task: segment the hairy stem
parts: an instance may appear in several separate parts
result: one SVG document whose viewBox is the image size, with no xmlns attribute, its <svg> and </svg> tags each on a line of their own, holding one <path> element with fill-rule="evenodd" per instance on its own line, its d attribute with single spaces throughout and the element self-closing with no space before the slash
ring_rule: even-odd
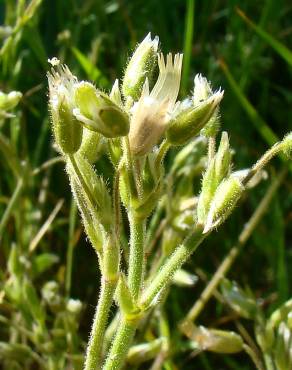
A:
<svg viewBox="0 0 292 370">
<path fill-rule="evenodd" d="M 176 249 L 165 264 L 161 269 L 156 277 L 152 281 L 146 290 L 142 302 L 142 307 L 148 307 L 158 293 L 166 287 L 167 287 L 175 271 L 181 267 L 181 266 L 200 244 L 207 235 L 208 234 L 203 234 L 203 225 L 198 225 L 195 230 L 185 241 L 185 242 Z M 119 370 L 123 365 L 137 327 L 139 321 L 130 321 L 123 318 L 114 340 L 108 357 L 104 366 L 103 370 Z"/>
<path fill-rule="evenodd" d="M 89 341 L 87 349 L 84 370 L 97 370 L 101 368 L 101 357 L 104 335 L 105 330 L 108 318 L 109 311 L 112 304 L 113 298 L 114 293 L 116 285 L 116 280 L 107 280 L 104 278 L 102 278 L 102 282 L 100 294 L 98 304 L 96 310 L 92 327 Z"/>
<path fill-rule="evenodd" d="M 119 370 L 124 365 L 125 359 L 134 336 L 137 326 L 138 322 L 134 321 L 129 321 L 124 318 L 120 324 L 119 328 L 113 342 L 111 349 L 104 365 L 103 370 Z"/>
<path fill-rule="evenodd" d="M 142 285 L 144 269 L 144 244 L 145 224 L 145 220 L 137 219 L 133 214 L 129 213 L 130 231 L 130 251 L 129 260 L 128 281 L 129 287 L 133 297 L 135 301 L 138 299 Z"/>
<path fill-rule="evenodd" d="M 173 275 L 183 264 L 190 256 L 201 243 L 205 238 L 208 234 L 203 234 L 203 225 L 197 225 L 195 230 L 185 239 L 184 243 L 179 246 L 171 255 L 154 278 L 146 289 L 143 295 L 141 302 L 142 307 L 147 307 L 151 304 L 153 300 L 168 284 L 171 280 Z"/>
</svg>

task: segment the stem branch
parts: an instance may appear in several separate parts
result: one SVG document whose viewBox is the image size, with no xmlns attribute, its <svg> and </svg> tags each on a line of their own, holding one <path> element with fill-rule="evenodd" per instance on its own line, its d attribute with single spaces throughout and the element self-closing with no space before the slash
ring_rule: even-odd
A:
<svg viewBox="0 0 292 370">
<path fill-rule="evenodd" d="M 205 238 L 209 234 L 203 234 L 203 225 L 197 225 L 195 230 L 185 239 L 184 243 L 179 246 L 171 255 L 146 289 L 142 298 L 141 305 L 147 308 L 151 304 L 153 300 L 168 284 L 170 282 L 173 275 L 183 264 L 197 248 Z"/>
</svg>

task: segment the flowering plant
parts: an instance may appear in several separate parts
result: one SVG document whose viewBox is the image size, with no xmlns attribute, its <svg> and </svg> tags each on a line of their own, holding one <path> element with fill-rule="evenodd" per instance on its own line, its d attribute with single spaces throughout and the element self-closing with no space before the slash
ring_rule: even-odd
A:
<svg viewBox="0 0 292 370">
<path fill-rule="evenodd" d="M 292 145 L 291 133 L 265 153 L 257 163 L 245 172 L 232 172 L 232 154 L 227 133 L 223 132 L 217 149 L 216 140 L 220 126 L 219 104 L 223 97 L 223 90 L 213 91 L 208 80 L 200 75 L 195 76 L 193 95 L 178 102 L 183 58 L 181 54 L 163 56 L 159 51 L 159 40 L 148 34 L 138 47 L 129 62 L 121 86 L 116 80 L 109 95 L 88 82 L 79 81 L 66 66 L 62 66 L 54 59 L 52 70 L 48 73 L 49 89 L 49 103 L 55 141 L 60 152 L 64 157 L 71 187 L 81 215 L 86 233 L 97 255 L 102 278 L 100 293 L 86 355 L 84 370 L 102 369 L 107 370 L 120 369 L 128 359 L 137 357 L 137 348 L 131 346 L 137 329 L 145 324 L 150 315 L 166 297 L 169 286 L 175 281 L 186 280 L 182 266 L 207 236 L 227 219 L 244 192 L 261 172 L 264 166 L 279 152 L 289 155 Z M 106 180 L 95 172 L 94 164 L 104 151 L 111 161 L 115 179 L 110 187 Z M 151 347 L 139 347 L 139 351 L 148 358 L 167 345 L 162 336 L 151 343 Z M 167 224 L 158 247 L 156 232 L 161 212 L 167 212 Z M 198 168 L 203 173 L 201 190 L 197 196 L 193 192 L 192 181 Z M 178 147 L 170 171 L 165 171 L 164 158 L 171 147 Z M 219 331 L 215 333 L 219 344 L 238 340 L 236 336 L 229 337 Z M 107 328 L 109 312 L 115 300 L 118 310 L 111 324 Z M 129 225 L 129 247 L 125 239 Z"/>
</svg>

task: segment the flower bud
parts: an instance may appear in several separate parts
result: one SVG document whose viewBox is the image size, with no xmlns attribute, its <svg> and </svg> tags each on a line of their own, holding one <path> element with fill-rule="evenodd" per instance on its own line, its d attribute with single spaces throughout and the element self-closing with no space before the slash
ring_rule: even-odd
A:
<svg viewBox="0 0 292 370">
<path fill-rule="evenodd" d="M 119 82 L 118 79 L 116 79 L 111 91 L 110 95 L 110 99 L 116 104 L 120 107 L 124 106 L 123 105 L 122 101 L 121 94 L 119 86 Z"/>
<path fill-rule="evenodd" d="M 223 132 L 221 138 L 220 144 L 218 150 L 216 154 L 211 160 L 205 173 L 203 176 L 202 184 L 202 188 L 198 203 L 197 211 L 198 221 L 203 224 L 206 222 L 207 215 L 210 208 L 210 204 L 212 199 L 218 186 L 223 179 L 227 176 L 229 171 L 231 159 L 231 152 L 230 152 L 228 136 L 226 132 Z"/>
<path fill-rule="evenodd" d="M 258 307 L 256 301 L 251 297 L 246 294 L 237 284 L 226 279 L 224 279 L 221 284 L 221 288 L 223 296 L 226 301 L 230 306 L 233 310 L 241 316 L 248 319 L 254 319 L 258 311 Z"/>
<path fill-rule="evenodd" d="M 222 181 L 216 190 L 214 197 L 211 203 L 204 230 L 204 233 L 207 233 L 211 229 L 221 224 L 229 215 L 234 208 L 237 202 L 241 196 L 244 190 L 242 183 L 240 182 L 238 178 L 232 177 L 231 176 L 227 179 Z"/>
<path fill-rule="evenodd" d="M 199 278 L 195 275 L 190 273 L 185 270 L 181 269 L 180 269 L 176 271 L 173 277 L 173 284 L 183 287 L 189 287 L 193 286 L 197 283 L 198 279 Z"/>
<path fill-rule="evenodd" d="M 132 346 L 129 351 L 127 357 L 127 362 L 131 365 L 138 365 L 153 359 L 160 353 L 164 346 L 166 347 L 167 343 L 167 339 L 165 337 L 161 337 L 161 338 L 156 339 L 149 342 L 136 345 Z"/>
<path fill-rule="evenodd" d="M 240 352 L 243 350 L 243 341 L 240 335 L 234 332 L 214 329 L 208 329 L 204 327 L 200 326 L 195 334 L 195 340 L 199 345 L 202 350 L 212 351 L 210 352 L 225 354 L 232 354 Z"/>
<path fill-rule="evenodd" d="M 210 82 L 204 77 L 200 74 L 196 74 L 194 81 L 194 86 L 193 99 L 194 105 L 196 105 L 210 97 L 213 94 Z M 206 137 L 215 137 L 220 127 L 219 107 L 216 107 L 215 111 L 207 123 L 202 129 L 200 133 Z"/>
<path fill-rule="evenodd" d="M 78 181 L 74 176 L 69 174 L 70 182 L 71 187 L 74 198 L 78 206 L 78 208 L 81 214 L 82 219 L 86 234 L 88 237 L 90 242 L 97 253 L 101 253 L 104 242 L 103 238 L 103 234 L 100 226 L 94 211 L 90 208 L 90 204 L 88 204 L 88 199 L 85 198 L 84 192 Z"/>
<path fill-rule="evenodd" d="M 156 36 L 152 41 L 150 32 L 141 43 L 140 43 L 132 56 L 126 69 L 123 81 L 122 88 L 123 95 L 126 97 L 130 97 L 136 101 L 139 99 L 144 84 L 147 77 L 150 78 L 153 71 L 155 67 L 157 60 L 157 52 L 159 40 L 160 39 Z"/>
<path fill-rule="evenodd" d="M 60 310 L 62 307 L 62 296 L 61 296 L 59 283 L 55 281 L 47 281 L 42 288 L 41 292 L 42 298 L 43 301 L 50 306 L 50 308 L 56 311 Z"/>
<path fill-rule="evenodd" d="M 291 132 L 287 134 L 282 141 L 282 150 L 287 157 L 290 158 L 292 151 L 292 132 Z"/>
<path fill-rule="evenodd" d="M 61 66 L 56 70 L 52 69 L 50 74 L 48 72 L 49 92 L 49 103 L 53 126 L 53 130 L 56 142 L 61 152 L 65 154 L 73 154 L 78 150 L 81 144 L 83 129 L 82 127 L 73 114 L 74 104 L 74 95 L 73 90 L 77 80 L 66 66 Z"/>
<path fill-rule="evenodd" d="M 177 116 L 172 119 L 166 132 L 166 136 L 169 142 L 173 145 L 183 145 L 200 132 L 200 131 L 209 120 L 212 116 L 216 108 L 222 99 L 223 95 L 223 91 L 218 91 L 204 101 L 200 103 L 196 106 L 189 107 L 181 111 Z"/>
<path fill-rule="evenodd" d="M 188 321 L 181 325 L 181 329 L 184 334 L 193 341 L 196 346 L 199 350 L 225 354 L 229 354 L 241 352 L 243 348 L 244 343 L 240 335 L 236 334 L 235 332 L 222 330 L 213 329 L 202 326 L 196 326 L 191 322 Z"/>
<path fill-rule="evenodd" d="M 80 155 L 75 155 L 76 165 L 84 183 L 80 184 L 80 177 L 76 173 L 74 167 L 70 161 L 67 162 L 67 171 L 71 180 L 81 185 L 75 190 L 80 193 L 79 197 L 81 197 L 84 201 L 87 209 L 91 214 L 93 218 L 97 218 L 106 230 L 110 230 L 112 223 L 112 209 L 111 198 L 107 189 L 106 183 L 101 177 L 96 174 L 94 169 L 90 163 L 84 158 Z"/>
<path fill-rule="evenodd" d="M 222 132 L 221 139 L 218 150 L 216 154 L 215 163 L 215 173 L 217 178 L 220 179 L 219 181 L 225 177 L 226 177 L 229 171 L 231 159 L 231 153 L 229 145 L 229 141 L 227 132 Z"/>
<path fill-rule="evenodd" d="M 129 131 L 129 119 L 127 114 L 105 94 L 98 90 L 91 84 L 87 82 L 80 82 L 75 88 L 75 96 L 76 108 L 74 110 L 75 117 L 89 130 L 96 131 L 108 138 L 113 138 L 127 135 Z"/>
<path fill-rule="evenodd" d="M 66 307 L 67 311 L 75 315 L 81 314 L 80 313 L 82 309 L 82 302 L 80 300 L 76 299 L 74 299 L 70 298 L 67 303 Z"/>
<path fill-rule="evenodd" d="M 7 111 L 13 109 L 19 102 L 22 97 L 22 93 L 17 91 L 11 91 L 10 93 L 6 94 L 0 91 L 0 110 Z"/>
<path fill-rule="evenodd" d="M 206 171 L 203 176 L 202 183 L 201 191 L 198 202 L 197 209 L 197 216 L 199 224 L 205 224 L 205 223 L 210 206 L 210 204 L 219 183 L 216 177 L 215 166 L 215 158 L 213 158 L 210 163 Z"/>
</svg>

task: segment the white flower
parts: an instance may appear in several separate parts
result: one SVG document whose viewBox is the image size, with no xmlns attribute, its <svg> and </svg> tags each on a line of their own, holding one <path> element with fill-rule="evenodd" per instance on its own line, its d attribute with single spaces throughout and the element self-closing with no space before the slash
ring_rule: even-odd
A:
<svg viewBox="0 0 292 370">
<path fill-rule="evenodd" d="M 76 77 L 72 75 L 68 67 L 64 65 L 57 65 L 56 67 L 51 69 L 51 72 L 47 74 L 49 87 L 49 104 L 53 126 L 53 130 L 56 142 L 60 151 L 63 153 L 70 154 L 75 153 L 79 148 L 81 144 L 83 129 L 82 127 L 73 114 L 74 104 L 75 106 L 74 93 L 74 88 L 78 82 Z"/>
<path fill-rule="evenodd" d="M 53 110 L 57 110 L 61 103 L 65 101 L 67 105 L 69 105 L 73 112 L 74 104 L 73 98 L 74 96 L 74 88 L 78 81 L 76 77 L 74 76 L 66 65 L 55 65 L 56 67 L 51 69 L 51 72 L 48 72 L 47 75 L 49 87 L 49 96 L 50 108 Z"/>
<path fill-rule="evenodd" d="M 176 54 L 173 59 L 172 53 L 168 53 L 166 60 L 166 64 L 162 54 L 158 56 L 159 76 L 151 92 L 149 92 L 149 87 L 148 80 L 145 82 L 140 100 L 134 106 L 132 110 L 133 114 L 130 126 L 130 130 L 129 137 L 131 150 L 136 155 L 143 155 L 149 152 L 155 144 L 159 141 L 165 130 L 175 108 L 180 86 L 182 64 L 183 54 Z"/>
</svg>

